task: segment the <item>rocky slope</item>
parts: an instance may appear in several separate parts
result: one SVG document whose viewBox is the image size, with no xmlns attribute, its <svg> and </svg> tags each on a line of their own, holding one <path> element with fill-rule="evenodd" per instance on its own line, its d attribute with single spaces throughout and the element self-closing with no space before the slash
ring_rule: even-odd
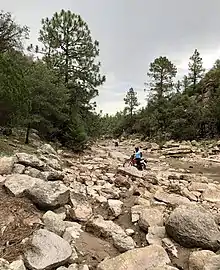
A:
<svg viewBox="0 0 220 270">
<path fill-rule="evenodd" d="M 177 269 L 204 270 L 211 270 L 220 269 L 220 256 L 217 252 L 220 248 L 219 214 L 220 208 L 220 185 L 216 178 L 198 171 L 191 170 L 195 166 L 200 166 L 218 171 L 218 156 L 217 145 L 204 148 L 194 142 L 179 144 L 172 142 L 166 143 L 161 150 L 157 144 L 140 143 L 148 160 L 148 170 L 140 172 L 134 168 L 122 167 L 124 160 L 128 158 L 134 147 L 139 141 L 123 141 L 116 148 L 111 141 L 101 141 L 80 156 L 61 150 L 55 151 L 50 145 L 46 144 L 40 147 L 35 154 L 17 153 L 11 157 L 1 157 L 0 162 L 0 229 L 0 270 L 48 270 L 52 269 L 67 270 L 86 270 L 90 269 L 107 270 L 113 269 L 124 270 L 173 270 Z M 180 166 L 178 162 L 182 162 L 184 166 Z M 208 159 L 201 158 L 210 155 Z M 177 156 L 178 160 L 172 158 Z"/>
</svg>

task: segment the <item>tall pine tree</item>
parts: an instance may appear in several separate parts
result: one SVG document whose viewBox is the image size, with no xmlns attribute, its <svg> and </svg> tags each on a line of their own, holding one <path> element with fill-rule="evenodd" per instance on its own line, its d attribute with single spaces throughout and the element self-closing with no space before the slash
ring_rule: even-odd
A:
<svg viewBox="0 0 220 270">
<path fill-rule="evenodd" d="M 125 110 L 129 112 L 130 117 L 132 118 L 135 110 L 139 105 L 137 96 L 137 92 L 135 92 L 133 88 L 130 88 L 127 93 L 125 99 L 124 97 L 125 105 L 126 105 Z"/>
<path fill-rule="evenodd" d="M 189 71 L 188 78 L 190 85 L 192 85 L 194 91 L 195 91 L 197 83 L 199 82 L 199 80 L 203 78 L 205 70 L 203 67 L 203 64 L 202 59 L 200 56 L 200 54 L 196 48 L 193 54 L 190 58 L 189 65 Z"/>
<path fill-rule="evenodd" d="M 173 78 L 176 76 L 177 70 L 174 64 L 165 57 L 160 57 L 155 59 L 150 65 L 148 75 L 150 79 L 150 89 L 157 99 L 160 100 L 168 94 L 170 93 L 170 92 L 173 88 Z"/>
</svg>

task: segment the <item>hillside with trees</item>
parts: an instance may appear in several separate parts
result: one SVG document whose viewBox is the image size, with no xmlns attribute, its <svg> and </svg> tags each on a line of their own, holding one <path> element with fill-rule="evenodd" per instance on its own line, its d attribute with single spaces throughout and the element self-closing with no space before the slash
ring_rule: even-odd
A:
<svg viewBox="0 0 220 270">
<path fill-rule="evenodd" d="M 96 136 L 99 129 L 93 127 L 98 124 L 99 116 L 95 112 L 95 104 L 92 99 L 98 95 L 98 87 L 105 81 L 105 77 L 100 73 L 100 62 L 96 61 L 99 54 L 99 43 L 91 37 L 91 33 L 87 24 L 80 16 L 68 11 L 62 11 L 54 14 L 51 18 L 42 19 L 42 28 L 39 35 L 39 41 L 42 46 L 29 45 L 28 53 L 24 53 L 24 41 L 28 39 L 29 31 L 28 27 L 18 25 L 13 19 L 12 14 L 1 12 L 0 17 L 1 22 L 0 35 L 0 124 L 1 127 L 13 128 L 17 127 L 26 129 L 26 143 L 28 143 L 30 129 L 36 129 L 41 137 L 48 140 L 56 140 L 60 142 L 64 145 L 76 149 L 82 149 L 89 138 Z"/>
<path fill-rule="evenodd" d="M 132 87 L 125 93 L 124 98 L 125 105 L 124 110 L 113 115 L 97 113 L 94 99 L 98 94 L 99 87 L 105 82 L 106 78 L 102 75 L 100 70 L 101 64 L 98 60 L 99 52 L 99 42 L 93 39 L 89 26 L 80 16 L 70 11 L 61 10 L 50 17 L 42 19 L 42 24 L 38 39 L 41 45 L 30 44 L 27 51 L 23 43 L 28 40 L 29 32 L 28 26 L 21 26 L 16 23 L 10 13 L 1 12 L 0 44 L 0 126 L 4 129 L 21 128 L 26 130 L 25 142 L 28 143 L 30 130 L 35 128 L 42 139 L 59 142 L 63 145 L 76 150 L 83 149 L 89 140 L 104 135 L 115 137 L 127 134 L 138 134 L 144 138 L 152 140 L 167 140 L 172 139 L 179 140 L 215 138 L 219 136 L 220 128 L 220 64 L 218 59 L 211 70 L 205 71 L 199 51 L 196 48 L 189 60 L 188 74 L 180 78 L 176 66 L 165 56 L 160 56 L 150 63 L 146 78 L 146 106 L 139 109 L 140 101 L 137 97 L 137 91 Z"/>
<path fill-rule="evenodd" d="M 161 56 L 155 59 L 150 65 L 147 75 L 146 90 L 150 96 L 146 100 L 146 107 L 141 108 L 132 115 L 132 123 L 126 112 L 127 103 L 125 101 L 125 111 L 119 112 L 114 116 L 105 115 L 104 122 L 108 121 L 107 128 L 104 132 L 108 135 L 111 130 L 111 135 L 116 137 L 125 134 L 138 134 L 147 139 L 158 140 L 167 140 L 171 139 L 178 140 L 208 139 L 218 137 L 220 132 L 220 69 L 219 60 L 217 60 L 213 67 L 209 70 L 205 72 L 200 54 L 196 48 L 193 54 L 190 58 L 188 66 L 188 74 L 184 76 L 181 80 L 177 80 L 177 67 L 166 57 Z M 132 103 L 137 104 L 139 102 L 135 96 Z"/>
</svg>

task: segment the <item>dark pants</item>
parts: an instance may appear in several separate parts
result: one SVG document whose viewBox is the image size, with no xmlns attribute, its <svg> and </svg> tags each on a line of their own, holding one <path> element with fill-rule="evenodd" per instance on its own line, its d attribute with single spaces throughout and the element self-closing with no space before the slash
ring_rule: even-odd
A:
<svg viewBox="0 0 220 270">
<path fill-rule="evenodd" d="M 136 158 L 136 162 L 137 168 L 138 170 L 142 170 L 141 161 L 141 159 L 140 158 Z"/>
</svg>

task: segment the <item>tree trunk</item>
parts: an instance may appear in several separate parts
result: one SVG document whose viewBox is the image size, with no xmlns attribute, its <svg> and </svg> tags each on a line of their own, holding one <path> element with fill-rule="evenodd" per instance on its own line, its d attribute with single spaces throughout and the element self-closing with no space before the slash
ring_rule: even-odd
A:
<svg viewBox="0 0 220 270">
<path fill-rule="evenodd" d="M 25 144 L 28 144 L 29 142 L 29 135 L 31 126 L 29 122 L 27 128 L 26 133 Z"/>
</svg>

